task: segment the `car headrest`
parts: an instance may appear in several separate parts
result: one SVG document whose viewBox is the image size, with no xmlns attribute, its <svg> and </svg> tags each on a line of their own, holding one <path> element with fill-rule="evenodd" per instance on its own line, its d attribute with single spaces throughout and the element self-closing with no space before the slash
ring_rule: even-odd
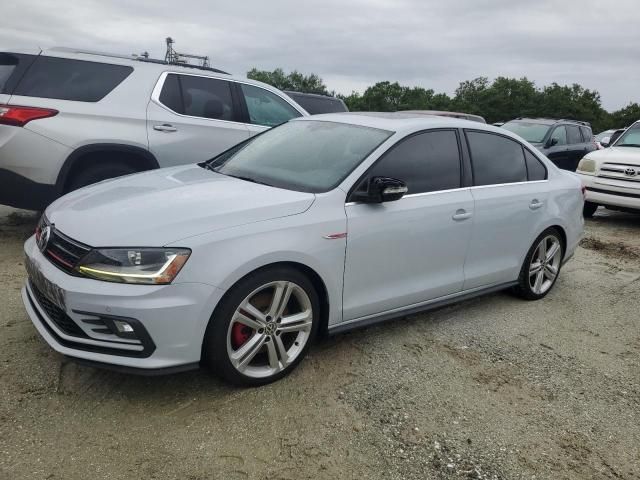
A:
<svg viewBox="0 0 640 480">
<path fill-rule="evenodd" d="M 210 118 L 217 119 L 221 118 L 224 114 L 224 107 L 222 102 L 218 99 L 211 99 L 205 103 L 203 113 L 204 118 Z"/>
</svg>

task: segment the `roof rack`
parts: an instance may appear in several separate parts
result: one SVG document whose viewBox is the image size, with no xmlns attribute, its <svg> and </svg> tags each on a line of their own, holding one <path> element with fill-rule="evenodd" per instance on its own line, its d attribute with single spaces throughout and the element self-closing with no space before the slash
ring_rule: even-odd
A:
<svg viewBox="0 0 640 480">
<path fill-rule="evenodd" d="M 514 120 L 523 120 L 527 119 L 534 120 L 544 120 L 551 121 L 555 122 L 555 123 L 564 121 L 576 123 L 585 126 L 591 127 L 591 126 L 590 122 L 577 120 L 566 118 L 557 119 L 542 117 L 519 117 Z"/>
<path fill-rule="evenodd" d="M 127 55 L 93 50 L 72 48 L 68 47 L 55 47 L 50 49 L 50 50 L 62 52 L 100 56 L 113 58 L 117 58 L 157 64 L 170 65 L 201 70 L 209 71 L 217 73 L 229 75 L 229 72 L 224 71 L 214 68 L 208 66 L 195 65 L 184 62 L 169 62 L 165 60 L 150 58 L 148 53 L 136 54 Z M 192 57 L 203 58 L 205 57 L 192 56 L 179 54 L 184 57 L 187 56 Z"/>
</svg>

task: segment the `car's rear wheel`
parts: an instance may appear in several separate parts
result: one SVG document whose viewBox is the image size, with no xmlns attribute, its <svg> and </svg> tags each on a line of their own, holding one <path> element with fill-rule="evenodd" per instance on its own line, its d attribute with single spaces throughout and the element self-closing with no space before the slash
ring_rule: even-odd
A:
<svg viewBox="0 0 640 480">
<path fill-rule="evenodd" d="M 292 371 L 305 355 L 317 331 L 319 320 L 319 299 L 313 285 L 306 276 L 294 269 L 283 267 L 276 267 L 258 271 L 243 279 L 227 293 L 214 313 L 208 327 L 203 346 L 204 361 L 216 373 L 224 379 L 237 385 L 250 386 L 262 385 L 280 379 Z"/>
<path fill-rule="evenodd" d="M 128 165 L 121 163 L 115 163 L 113 164 L 101 164 L 88 166 L 75 174 L 70 181 L 66 190 L 67 192 L 75 190 L 104 180 L 134 173 L 137 171 Z"/>
<path fill-rule="evenodd" d="M 515 288 L 515 292 L 520 296 L 528 300 L 537 300 L 546 296 L 555 284 L 559 274 L 564 256 L 564 250 L 563 241 L 557 229 L 551 228 L 544 232 L 535 240 L 526 257 L 519 276 L 518 284 Z"/>
<path fill-rule="evenodd" d="M 586 202 L 584 203 L 583 212 L 583 216 L 586 218 L 592 218 L 598 208 L 598 205 L 591 202 Z"/>
</svg>

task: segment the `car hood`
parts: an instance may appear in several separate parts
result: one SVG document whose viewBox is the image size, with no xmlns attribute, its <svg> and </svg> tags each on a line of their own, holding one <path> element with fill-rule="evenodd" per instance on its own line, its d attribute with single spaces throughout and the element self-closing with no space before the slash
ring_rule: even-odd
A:
<svg viewBox="0 0 640 480">
<path fill-rule="evenodd" d="M 162 246 L 184 238 L 208 232 L 301 213 L 308 209 L 316 198 L 314 194 L 292 191 L 258 184 L 219 174 L 194 165 L 150 171 L 102 182 L 73 192 L 57 200 L 46 211 L 47 218 L 59 231 L 78 241 L 95 247 L 118 246 Z"/>
<path fill-rule="evenodd" d="M 634 147 L 614 147 L 616 146 L 594 151 L 588 154 L 586 158 L 592 159 L 600 163 L 608 162 L 611 163 L 620 163 L 630 165 L 636 165 L 640 166 L 640 148 Z"/>
</svg>

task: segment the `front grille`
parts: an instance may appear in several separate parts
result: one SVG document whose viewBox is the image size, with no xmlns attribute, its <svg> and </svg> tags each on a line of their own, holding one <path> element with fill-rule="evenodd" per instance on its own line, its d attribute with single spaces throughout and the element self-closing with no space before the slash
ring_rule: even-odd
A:
<svg viewBox="0 0 640 480">
<path fill-rule="evenodd" d="M 56 326 L 67 335 L 87 338 L 87 336 L 84 332 L 66 313 L 42 294 L 31 281 L 30 283 L 30 287 L 39 306 L 45 311 L 47 315 Z"/>
<path fill-rule="evenodd" d="M 604 163 L 599 170 L 598 177 L 633 182 L 640 182 L 640 166 L 628 164 Z"/>
<path fill-rule="evenodd" d="M 44 228 L 48 226 L 50 229 L 49 239 L 43 253 L 52 263 L 65 272 L 72 274 L 76 274 L 74 269 L 81 258 L 91 251 L 91 247 L 87 246 L 68 237 L 57 230 L 53 225 L 49 225 L 43 218 L 37 228 L 36 235 L 37 239 L 41 235 Z"/>
</svg>

